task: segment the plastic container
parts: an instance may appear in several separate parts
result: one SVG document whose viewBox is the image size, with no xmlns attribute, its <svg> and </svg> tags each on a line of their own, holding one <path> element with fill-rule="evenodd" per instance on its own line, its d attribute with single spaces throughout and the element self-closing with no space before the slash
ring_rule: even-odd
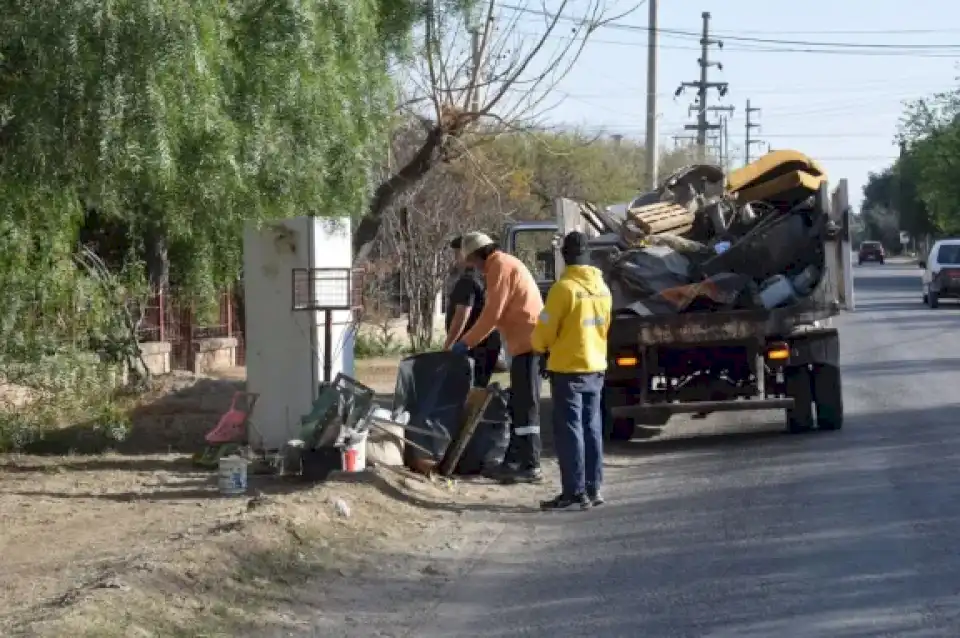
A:
<svg viewBox="0 0 960 638">
<path fill-rule="evenodd" d="M 247 470 L 249 461 L 241 456 L 226 456 L 220 458 L 218 464 L 218 485 L 220 493 L 229 496 L 246 494 L 248 485 L 248 474 Z"/>
<path fill-rule="evenodd" d="M 345 440 L 341 448 L 341 464 L 343 472 L 359 472 L 366 469 L 366 452 L 367 432 L 354 432 Z"/>
<path fill-rule="evenodd" d="M 816 285 L 820 274 L 819 268 L 811 264 L 799 274 L 794 277 L 792 281 L 792 285 L 797 295 L 804 297 L 810 294 Z"/>
<path fill-rule="evenodd" d="M 772 309 L 789 303 L 795 300 L 796 294 L 793 286 L 790 280 L 786 277 L 782 275 L 776 275 L 765 281 L 760 290 L 760 298 L 764 307 L 768 309 Z"/>
</svg>

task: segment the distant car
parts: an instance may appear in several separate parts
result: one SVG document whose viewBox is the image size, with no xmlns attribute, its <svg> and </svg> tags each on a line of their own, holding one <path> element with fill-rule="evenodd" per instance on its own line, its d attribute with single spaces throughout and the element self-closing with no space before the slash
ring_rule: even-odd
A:
<svg viewBox="0 0 960 638">
<path fill-rule="evenodd" d="M 923 302 L 933 308 L 937 308 L 941 299 L 947 298 L 960 299 L 960 239 L 944 239 L 936 242 L 931 250 L 927 260 L 918 260 L 918 265 L 925 270 L 922 276 L 923 296 Z"/>
<path fill-rule="evenodd" d="M 863 241 L 860 246 L 858 256 L 858 264 L 862 265 L 866 261 L 876 261 L 883 265 L 885 258 L 885 252 L 881 243 L 876 241 Z"/>
</svg>

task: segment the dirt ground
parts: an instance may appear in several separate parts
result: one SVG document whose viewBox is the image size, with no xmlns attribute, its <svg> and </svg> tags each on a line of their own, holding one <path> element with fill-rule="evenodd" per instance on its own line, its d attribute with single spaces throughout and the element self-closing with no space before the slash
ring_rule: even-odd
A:
<svg viewBox="0 0 960 638">
<path fill-rule="evenodd" d="M 501 508 L 517 498 L 514 490 L 480 482 L 435 482 L 400 470 L 381 468 L 358 475 L 341 475 L 319 486 L 307 486 L 270 476 L 253 476 L 247 496 L 230 498 L 218 495 L 214 473 L 194 467 L 184 452 L 197 445 L 226 408 L 234 391 L 244 383 L 241 369 L 213 379 L 179 375 L 168 378 L 134 411 L 130 438 L 108 454 L 48 456 L 0 455 L 0 636 L 178 637 L 292 635 L 307 628 L 331 636 L 351 624 L 376 622 L 376 613 L 362 614 L 374 584 L 380 595 L 400 599 L 449 571 L 449 552 L 484 535 L 492 520 L 473 512 Z M 392 391 L 396 364 L 388 360 L 358 361 L 358 378 L 380 391 Z"/>
</svg>

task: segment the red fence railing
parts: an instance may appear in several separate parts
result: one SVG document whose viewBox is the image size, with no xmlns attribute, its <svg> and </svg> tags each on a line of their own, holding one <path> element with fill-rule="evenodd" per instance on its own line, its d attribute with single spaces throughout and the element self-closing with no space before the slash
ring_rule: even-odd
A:
<svg viewBox="0 0 960 638">
<path fill-rule="evenodd" d="M 139 330 L 139 341 L 164 341 L 171 343 L 171 365 L 173 369 L 192 370 L 199 342 L 204 339 L 230 337 L 237 338 L 236 355 L 236 365 L 241 366 L 245 364 L 245 344 L 243 332 L 244 312 L 242 296 L 236 295 L 229 289 L 218 294 L 218 312 L 197 312 L 205 304 L 198 304 L 196 299 L 188 295 L 179 295 L 174 291 L 159 291 L 151 295 L 143 309 L 143 317 Z"/>
</svg>

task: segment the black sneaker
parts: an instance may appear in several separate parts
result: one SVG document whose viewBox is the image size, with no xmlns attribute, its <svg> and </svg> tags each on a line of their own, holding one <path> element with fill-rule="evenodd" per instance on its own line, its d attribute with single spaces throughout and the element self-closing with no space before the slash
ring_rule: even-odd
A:
<svg viewBox="0 0 960 638">
<path fill-rule="evenodd" d="M 497 480 L 501 480 L 504 476 L 513 475 L 519 470 L 514 464 L 504 463 L 484 468 L 481 475 L 488 479 Z"/>
<path fill-rule="evenodd" d="M 574 507 L 578 507 L 582 510 L 587 510 L 591 508 L 591 502 L 585 494 L 580 494 L 570 497 L 562 494 L 550 500 L 540 502 L 540 508 L 545 511 L 560 510 L 565 510 Z"/>
<path fill-rule="evenodd" d="M 540 467 L 518 468 L 514 467 L 504 466 L 499 474 L 498 479 L 504 485 L 520 483 L 539 483 L 544 479 Z"/>
<path fill-rule="evenodd" d="M 605 500 L 602 495 L 598 492 L 594 492 L 588 491 L 587 496 L 592 506 L 596 507 L 604 504 Z"/>
</svg>

